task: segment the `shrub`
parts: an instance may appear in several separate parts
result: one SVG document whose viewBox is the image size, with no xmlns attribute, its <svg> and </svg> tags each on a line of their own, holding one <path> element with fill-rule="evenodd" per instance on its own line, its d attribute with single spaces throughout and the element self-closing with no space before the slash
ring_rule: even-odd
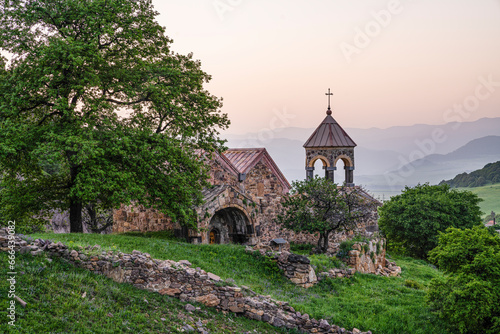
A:
<svg viewBox="0 0 500 334">
<path fill-rule="evenodd" d="M 451 190 L 449 186 L 445 184 L 437 186 L 432 186 L 425 184 L 412 188 L 406 187 L 402 194 L 394 197 L 379 208 L 379 225 L 380 229 L 390 242 L 394 244 L 408 255 L 419 258 L 426 258 L 429 251 L 437 246 L 439 233 L 450 227 L 465 229 L 481 224 L 481 213 L 478 204 L 481 200 L 474 194 L 468 191 Z"/>
<path fill-rule="evenodd" d="M 447 320 L 450 326 L 455 332 L 466 333 L 486 333 L 491 334 L 500 332 L 500 239 L 497 233 L 491 234 L 486 228 L 477 226 L 472 229 L 463 230 L 452 228 L 447 230 L 446 234 L 441 234 L 439 238 L 439 245 L 429 253 L 429 259 L 440 267 L 447 275 L 443 278 L 432 280 L 428 292 L 428 302 L 432 309 L 443 319 Z"/>
<path fill-rule="evenodd" d="M 414 280 L 408 279 L 407 278 L 404 282 L 404 286 L 414 289 L 419 290 L 425 289 L 423 285 L 419 283 Z"/>
</svg>

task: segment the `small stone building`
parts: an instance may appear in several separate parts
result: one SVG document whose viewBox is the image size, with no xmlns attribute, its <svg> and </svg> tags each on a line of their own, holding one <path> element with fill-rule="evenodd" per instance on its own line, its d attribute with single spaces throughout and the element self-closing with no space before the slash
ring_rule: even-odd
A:
<svg viewBox="0 0 500 334">
<path fill-rule="evenodd" d="M 203 190 L 204 204 L 197 208 L 199 231 L 189 230 L 181 227 L 162 214 L 150 209 L 139 207 L 123 206 L 114 212 L 114 219 L 113 232 L 144 231 L 174 230 L 176 235 L 187 237 L 190 242 L 197 243 L 235 243 L 254 244 L 261 240 L 270 240 L 280 233 L 279 228 L 272 222 L 278 211 L 282 197 L 290 191 L 290 185 L 265 148 L 245 148 L 243 149 L 230 149 L 222 154 L 215 153 L 210 163 L 210 182 L 213 186 Z"/>
</svg>

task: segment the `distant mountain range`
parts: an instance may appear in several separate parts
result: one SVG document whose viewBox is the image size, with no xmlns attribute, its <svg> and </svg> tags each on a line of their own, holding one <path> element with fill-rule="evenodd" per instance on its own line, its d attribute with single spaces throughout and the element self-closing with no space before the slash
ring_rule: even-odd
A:
<svg viewBox="0 0 500 334">
<path fill-rule="evenodd" d="M 476 170 L 488 163 L 500 160 L 500 117 L 498 118 L 485 118 L 473 122 L 455 123 L 440 125 L 426 125 L 400 126 L 384 129 L 374 128 L 366 129 L 344 128 L 349 135 L 358 145 L 355 149 L 355 183 L 364 185 L 370 190 L 377 192 L 388 189 L 396 191 L 407 185 L 413 185 L 426 182 L 437 183 L 444 179 L 449 179 L 460 173 Z M 227 147 L 265 147 L 289 181 L 305 178 L 305 151 L 302 146 L 315 129 L 291 127 L 277 129 L 271 132 L 261 133 L 250 133 L 243 135 L 226 135 Z M 318 118 L 318 125 L 323 120 Z M 335 178 L 340 182 L 344 179 Z"/>
</svg>

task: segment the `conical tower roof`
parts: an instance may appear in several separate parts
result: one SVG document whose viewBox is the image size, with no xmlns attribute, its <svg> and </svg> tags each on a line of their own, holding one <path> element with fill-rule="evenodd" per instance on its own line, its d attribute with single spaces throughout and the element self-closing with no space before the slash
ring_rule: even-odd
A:
<svg viewBox="0 0 500 334">
<path fill-rule="evenodd" d="M 356 144 L 338 123 L 331 115 L 330 108 L 327 112 L 327 116 L 310 137 L 303 146 L 304 148 L 323 147 L 356 147 Z"/>
</svg>

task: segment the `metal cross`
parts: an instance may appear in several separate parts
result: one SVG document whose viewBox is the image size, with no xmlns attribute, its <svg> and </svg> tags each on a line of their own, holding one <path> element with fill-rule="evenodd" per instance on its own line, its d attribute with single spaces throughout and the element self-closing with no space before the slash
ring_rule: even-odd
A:
<svg viewBox="0 0 500 334">
<path fill-rule="evenodd" d="M 330 96 L 331 96 L 334 94 L 330 92 L 330 88 L 329 87 L 328 91 L 329 92 L 324 94 L 328 96 L 328 110 L 331 110 L 330 105 Z"/>
</svg>

